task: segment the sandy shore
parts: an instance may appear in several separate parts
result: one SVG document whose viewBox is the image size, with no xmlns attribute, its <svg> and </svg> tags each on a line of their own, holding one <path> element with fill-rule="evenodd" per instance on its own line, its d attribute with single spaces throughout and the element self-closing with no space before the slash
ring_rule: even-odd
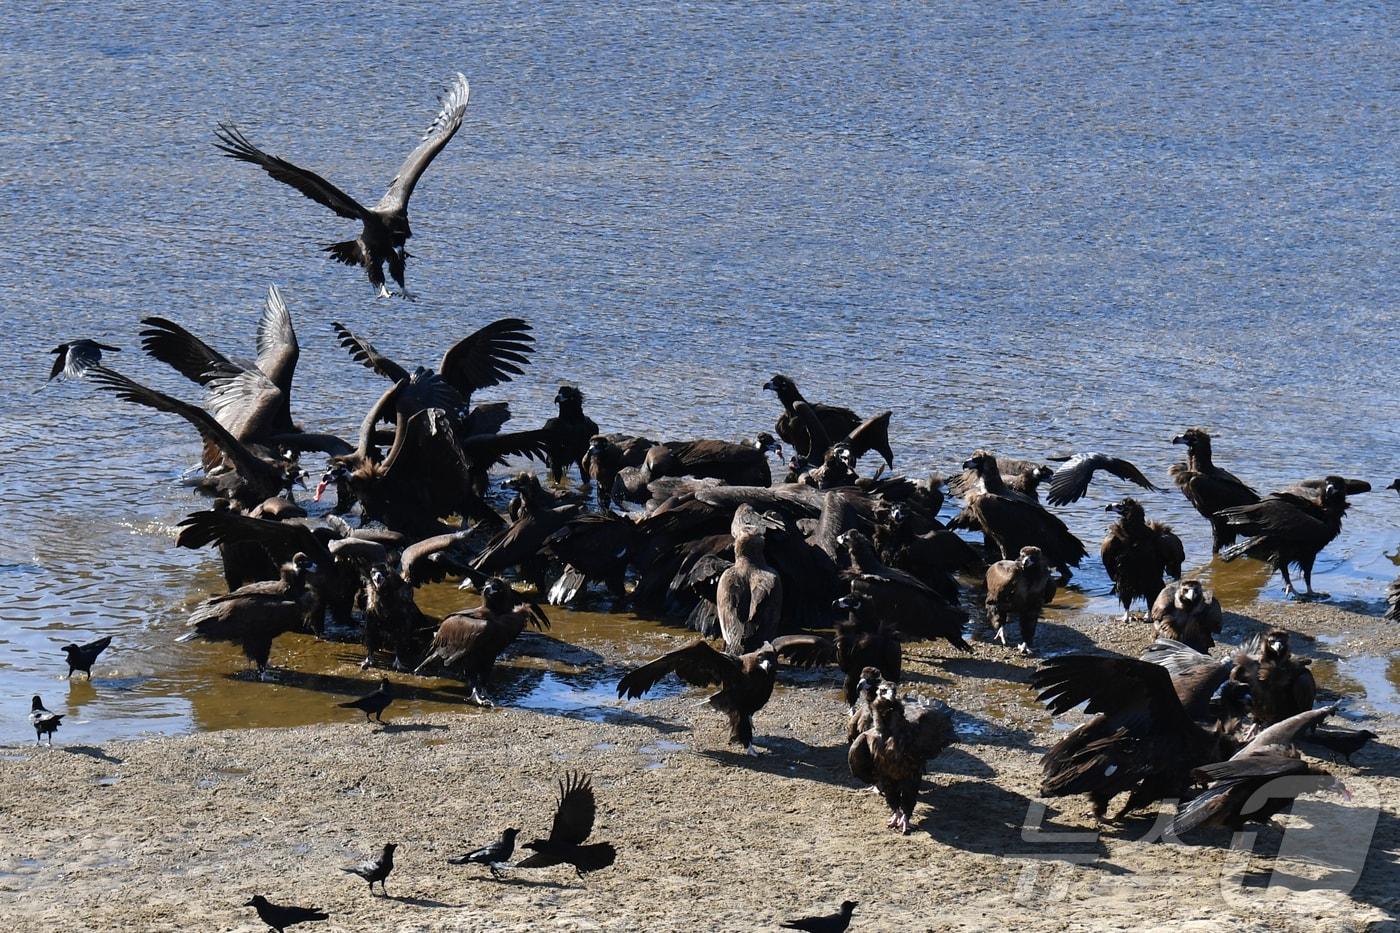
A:
<svg viewBox="0 0 1400 933">
<path fill-rule="evenodd" d="M 1034 663 L 999 647 L 979 642 L 972 657 L 951 657 L 930 643 L 910 646 L 908 692 L 942 698 L 959 711 L 964 742 L 933 763 L 907 839 L 888 832 L 881 800 L 849 779 L 842 740 L 845 719 L 832 672 L 792 673 L 755 724 L 764 755 L 751 761 L 725 745 L 722 719 L 697 705 L 700 691 L 564 716 L 504 707 L 483 715 L 436 715 L 372 727 L 350 718 L 338 725 L 231 731 L 85 747 L 6 747 L 0 755 L 0 905 L 12 931 L 73 929 L 163 931 L 263 929 L 244 902 L 253 894 L 329 910 L 332 920 L 305 930 L 772 930 L 782 919 L 834 910 L 844 897 L 860 901 L 852 930 L 1113 929 L 1373 929 L 1400 918 L 1400 754 L 1400 724 L 1380 697 L 1350 701 L 1351 716 L 1382 736 L 1349 764 L 1329 765 L 1356 795 L 1352 804 L 1321 794 L 1234 854 L 1228 832 L 1203 837 L 1196 846 L 1152 841 L 1154 820 L 1146 816 L 1096 833 L 1084 799 L 1036 800 L 1039 755 L 1060 734 L 1022 684 Z M 511 872 L 506 883 L 444 861 L 515 824 L 526 840 L 547 831 L 557 778 L 570 767 L 592 774 L 601 805 L 594 836 L 618 846 L 618 864 L 581 881 L 567 868 Z M 1345 674 L 1362 660 L 1394 657 L 1400 632 L 1379 619 L 1326 605 L 1261 604 L 1226 619 L 1229 643 L 1276 624 L 1301 633 L 1300 653 L 1314 656 L 1324 685 L 1355 690 Z M 1100 648 L 1135 653 L 1147 642 L 1147 628 L 1080 614 L 1042 628 L 1042 653 Z M 401 844 L 388 898 L 370 897 L 361 881 L 338 870 L 388 841 Z M 656 646 L 614 646 L 607 663 L 628 665 Z M 1343 865 L 1317 862 L 1318 844 L 1340 839 Z M 1286 890 L 1286 877 L 1321 879 L 1318 891 Z"/>
</svg>

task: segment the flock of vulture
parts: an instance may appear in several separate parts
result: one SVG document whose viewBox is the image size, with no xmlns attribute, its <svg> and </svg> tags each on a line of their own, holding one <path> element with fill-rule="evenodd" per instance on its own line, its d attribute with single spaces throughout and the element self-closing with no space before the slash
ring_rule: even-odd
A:
<svg viewBox="0 0 1400 933">
<path fill-rule="evenodd" d="M 184 419 L 204 442 L 198 486 L 213 501 L 180 522 L 177 546 L 218 550 L 228 588 L 192 611 L 188 636 L 238 644 L 263 677 L 276 638 L 284 632 L 359 633 L 365 666 L 461 676 L 473 702 L 487 706 L 494 662 L 526 629 L 550 626 L 541 604 L 569 607 L 602 597 L 639 615 L 682 620 L 698 638 L 621 676 L 619 697 L 641 698 L 665 677 L 716 690 L 708 704 L 728 719 L 730 740 L 754 755 L 754 718 L 769 700 L 782 666 L 834 666 L 842 672 L 850 772 L 883 795 L 891 828 L 908 834 L 924 767 L 957 737 L 948 707 L 899 695 L 904 644 L 931 639 L 970 653 L 971 606 L 1004 646 L 1014 619 L 1017 650 L 1032 654 L 1041 612 L 1089 553 L 1051 508 L 1077 501 L 1103 472 L 1149 491 L 1157 487 L 1131 462 L 1099 453 L 1075 455 L 1052 467 L 975 450 L 951 480 L 895 476 L 889 411 L 870 416 L 805 399 L 792 379 L 777 374 L 765 385 L 782 407 L 773 431 L 744 442 L 710 439 L 667 441 L 599 430 L 577 386 L 559 386 L 556 415 L 537 428 L 508 432 L 509 404 L 476 397 L 523 375 L 535 346 L 531 325 L 514 317 L 491 322 L 448 348 L 434 367 L 396 362 L 339 322 L 331 326 L 351 358 L 385 380 L 353 440 L 305 430 L 292 417 L 291 395 L 300 346 L 288 307 L 274 286 L 257 325 L 254 359 L 225 355 L 171 319 L 145 317 L 140 347 L 203 389 L 203 406 L 150 388 L 101 362 L 115 347 L 83 339 L 59 346 L 51 377 L 84 378 L 114 398 Z M 1349 755 L 1373 735 L 1322 724 L 1336 706 L 1317 707 L 1309 664 L 1291 655 L 1288 632 L 1271 631 L 1217 658 L 1209 654 L 1221 629 L 1221 607 L 1210 590 L 1182 575 L 1186 557 L 1180 538 L 1125 495 L 1099 549 L 1127 620 L 1140 604 L 1155 635 L 1143 658 L 1069 654 L 1048 659 L 1031 677 L 1039 697 L 1056 716 L 1083 705 L 1092 717 L 1044 754 L 1043 796 L 1087 795 L 1100 819 L 1113 798 L 1126 794 L 1123 813 L 1180 797 L 1174 832 L 1267 820 L 1290 799 L 1255 800 L 1252 792 L 1280 775 L 1311 775 L 1322 788 L 1337 783 L 1299 751 L 1311 743 Z M 1332 475 L 1263 496 L 1213 461 L 1211 435 L 1195 427 L 1172 439 L 1187 451 L 1169 476 L 1212 527 L 1215 552 L 1270 562 L 1290 595 L 1311 599 L 1314 558 L 1339 534 L 1350 496 L 1370 486 Z M 403 294 L 408 199 L 422 172 L 458 130 L 468 101 L 461 76 L 381 201 L 367 209 L 321 177 L 258 149 L 233 125 L 220 125 L 218 148 L 363 226 L 358 238 L 325 247 L 334 259 L 361 267 L 384 297 L 384 264 Z M 586 777 L 563 781 L 552 831 L 517 868 L 570 863 L 581 873 L 610 866 L 616 854 L 608 843 L 587 845 L 595 803 Z M 479 604 L 434 621 L 415 604 L 415 588 L 450 578 L 479 593 Z M 485 864 L 495 876 L 512 858 L 516 831 L 508 828 L 495 843 L 453 861 Z M 274 929 L 325 915 L 256 898 L 249 902 Z M 385 678 L 377 690 L 347 705 L 378 719 L 394 697 Z M 87 671 L 110 640 L 66 647 L 70 669 Z M 353 872 L 381 885 L 394 863 L 392 845 Z M 31 722 L 50 741 L 62 718 L 34 698 Z M 845 929 L 855 904 L 833 916 L 794 921 L 797 929 Z M 335 501 L 313 519 L 293 493 L 315 477 L 314 502 Z M 301 462 L 309 452 L 327 457 L 319 477 Z M 940 518 L 947 493 L 962 502 L 952 519 Z M 544 477 L 517 467 L 525 460 L 544 464 Z M 1305 590 L 1295 594 L 1291 567 L 1300 568 Z M 517 465 L 498 487 L 492 470 Z M 1400 614 L 1400 580 L 1389 613 Z"/>
</svg>

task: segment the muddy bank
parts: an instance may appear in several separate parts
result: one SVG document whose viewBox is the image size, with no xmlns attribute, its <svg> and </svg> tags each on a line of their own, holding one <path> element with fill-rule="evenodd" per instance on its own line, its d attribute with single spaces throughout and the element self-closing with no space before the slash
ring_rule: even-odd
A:
<svg viewBox="0 0 1400 933">
<path fill-rule="evenodd" d="M 12 929 L 256 930 L 252 910 L 238 906 L 255 893 L 330 911 L 324 930 L 773 929 L 781 919 L 834 909 L 844 897 L 860 901 L 852 930 L 1150 928 L 1367 929 L 1400 916 L 1400 806 L 1396 669 L 1397 629 L 1333 606 L 1261 604 L 1226 618 L 1230 643 L 1273 624 L 1300 632 L 1299 652 L 1314 657 L 1323 687 L 1349 695 L 1347 717 L 1381 734 L 1381 742 L 1332 767 L 1356 796 L 1352 804 L 1320 794 L 1233 853 L 1228 833 L 1207 835 L 1200 846 L 1157 842 L 1150 815 L 1095 833 L 1086 800 L 1037 801 L 1038 755 L 1061 733 L 1021 685 L 1034 663 L 985 642 L 971 656 L 953 657 L 931 644 L 910 645 L 908 692 L 943 698 L 958 711 L 961 743 L 936 761 L 921 793 L 911 837 L 885 831 L 881 800 L 849 779 L 842 742 L 845 716 L 832 673 L 784 673 L 781 688 L 755 722 L 762 756 L 752 760 L 725 746 L 722 719 L 697 705 L 704 692 L 688 691 L 622 705 L 610 699 L 610 678 L 598 678 L 578 697 L 565 674 L 554 683 L 559 702 L 466 714 L 391 707 L 387 728 L 356 721 L 288 729 L 245 729 L 92 746 L 59 744 L 52 750 L 17 745 L 0 749 L 0 899 Z M 445 858 L 488 841 L 509 824 L 527 839 L 547 832 L 557 778 L 570 767 L 592 774 L 600 806 L 594 837 L 617 845 L 618 864 L 581 881 L 567 868 L 511 872 L 498 884 L 483 869 L 448 866 Z M 1147 630 L 1079 613 L 1043 628 L 1042 653 L 1102 649 L 1137 652 Z M 387 841 L 401 844 L 387 899 L 370 897 L 361 881 L 338 871 Z M 631 644 L 584 643 L 606 670 L 623 667 L 686 635 L 655 631 Z"/>
</svg>

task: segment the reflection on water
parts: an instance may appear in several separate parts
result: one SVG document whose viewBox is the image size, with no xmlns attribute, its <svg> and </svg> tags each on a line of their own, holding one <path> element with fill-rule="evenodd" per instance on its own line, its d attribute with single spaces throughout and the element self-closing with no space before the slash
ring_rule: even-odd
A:
<svg viewBox="0 0 1400 933">
<path fill-rule="evenodd" d="M 3 49 L 0 222 L 24 235 L 0 269 L 7 302 L 0 362 L 13 385 L 0 399 L 5 510 L 0 511 L 0 709 L 0 741 L 25 741 L 28 695 L 68 712 L 59 740 L 87 742 L 145 732 L 309 721 L 360 687 L 353 646 L 279 640 L 275 683 L 243 680 L 236 648 L 174 644 L 190 605 L 221 586 L 211 555 L 173 549 L 170 529 L 197 502 L 177 477 L 199 457 L 196 437 L 179 419 L 137 410 L 78 383 L 35 394 L 57 340 L 88 335 L 124 346 L 114 365 L 189 400 L 197 389 L 135 351 L 139 316 L 172 316 L 229 354 L 250 354 L 260 298 L 271 280 L 282 285 L 302 339 L 293 406 L 307 428 L 352 435 L 383 384 L 334 345 L 328 322 L 341 320 L 405 363 L 427 363 L 476 325 L 510 313 L 535 324 L 539 350 L 525 377 L 482 396 L 510 400 L 517 428 L 540 424 L 562 379 L 580 384 L 603 430 L 733 438 L 770 427 L 777 407 L 758 387 L 776 370 L 791 374 L 810 398 L 892 411 L 900 470 L 949 473 L 977 445 L 1027 457 L 1097 448 L 1128 457 L 1166 487 L 1172 436 L 1191 423 L 1215 430 L 1219 463 L 1266 490 L 1332 470 L 1385 485 L 1400 462 L 1391 349 L 1400 294 L 1396 216 L 1397 29 L 1386 7 L 1343 1 L 1316 10 L 1164 4 L 975 6 L 877 3 L 843 8 L 701 2 L 621 17 L 606 5 L 501 3 L 472 11 L 468 42 L 428 3 L 355 11 L 318 0 L 278 9 L 206 3 L 95 7 L 76 18 L 57 5 L 18 0 Z M 385 182 L 433 109 L 433 90 L 458 69 L 473 81 L 465 128 L 417 186 L 410 277 L 419 302 L 374 302 L 362 277 L 319 256 L 314 246 L 348 230 L 327 211 L 212 150 L 212 126 L 227 118 L 363 199 Z M 1374 608 L 1394 568 L 1400 499 L 1382 492 L 1360 497 L 1316 572 L 1318 587 Z M 1149 515 L 1172 523 L 1226 606 L 1280 590 L 1253 565 L 1208 562 L 1208 528 L 1176 492 L 1142 495 Z M 113 634 L 91 688 L 62 681 L 61 643 Z M 1093 551 L 1107 524 L 1102 505 L 1126 491 L 1110 479 L 1063 516 Z M 1116 614 L 1101 566 L 1091 557 L 1063 606 Z M 394 715 L 458 704 L 460 685 L 429 679 Z M 556 637 L 596 653 L 609 643 L 595 617 Z M 524 659 L 503 664 L 499 692 L 519 686 Z M 564 659 L 551 691 L 589 665 Z M 100 146 L 85 130 L 104 113 Z M 464 604 L 429 595 L 437 613 Z"/>
</svg>

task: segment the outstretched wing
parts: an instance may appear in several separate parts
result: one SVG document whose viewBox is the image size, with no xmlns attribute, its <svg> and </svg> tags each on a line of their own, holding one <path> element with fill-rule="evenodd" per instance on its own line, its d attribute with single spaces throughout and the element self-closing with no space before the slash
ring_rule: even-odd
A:
<svg viewBox="0 0 1400 933">
<path fill-rule="evenodd" d="M 328 561 L 333 557 L 325 544 L 305 525 L 295 522 L 284 522 L 252 517 L 229 510 L 215 510 L 194 511 L 178 523 L 177 546 L 198 550 L 210 544 L 231 544 L 250 543 L 260 545 L 278 564 L 288 561 L 298 552 L 305 553 L 317 562 Z"/>
<path fill-rule="evenodd" d="M 727 687 L 735 683 L 742 673 L 742 663 L 738 658 L 722 653 L 703 641 L 696 641 L 690 645 L 668 653 L 626 674 L 618 683 L 618 697 L 637 698 L 643 696 L 666 674 L 675 673 L 682 681 L 695 686 L 723 685 Z"/>
<path fill-rule="evenodd" d="M 218 366 L 209 374 L 207 403 L 218 421 L 234 436 L 245 441 L 257 439 L 274 428 L 278 413 L 282 410 L 285 396 L 282 390 L 267 377 L 261 369 L 243 369 L 236 364 L 226 363 Z"/>
<path fill-rule="evenodd" d="M 794 667 L 814 667 L 836 663 L 836 651 L 835 642 L 831 639 L 815 635 L 788 635 L 774 639 L 771 644 L 783 660 Z"/>
<path fill-rule="evenodd" d="M 506 382 L 524 371 L 520 368 L 529 363 L 529 355 L 534 349 L 534 339 L 530 334 L 531 326 L 521 319 L 507 318 L 490 323 L 453 345 L 443 356 L 439 370 L 442 376 L 464 396 L 469 397 L 473 391 Z"/>
<path fill-rule="evenodd" d="M 121 374 L 99 365 L 90 371 L 92 380 L 100 387 L 115 394 L 124 400 L 160 411 L 177 414 L 195 427 L 206 441 L 215 445 L 227 456 L 239 474 L 246 480 L 270 478 L 272 467 L 260 459 L 241 443 L 210 414 L 197 406 L 184 402 L 137 383 Z"/>
<path fill-rule="evenodd" d="M 219 368 L 233 365 L 230 360 L 179 325 L 163 317 L 151 316 L 140 320 L 147 327 L 140 332 L 142 349 L 149 355 L 173 367 L 187 378 L 201 385 L 207 384 Z"/>
<path fill-rule="evenodd" d="M 893 455 L 889 440 L 888 431 L 892 411 L 884 411 L 865 420 L 855 427 L 843 440 L 851 449 L 856 460 L 860 459 L 864 454 L 872 450 L 880 454 L 889 466 L 893 468 Z"/>
<path fill-rule="evenodd" d="M 458 72 L 456 79 L 441 98 L 441 108 L 418 145 L 404 161 L 386 193 L 375 206 L 375 210 L 393 213 L 404 209 L 419 178 L 440 151 L 457 132 L 461 124 L 469 100 L 469 84 L 464 76 Z"/>
<path fill-rule="evenodd" d="M 1136 714 L 1143 715 L 1160 724 L 1185 722 L 1186 717 L 1167 670 L 1158 664 L 1124 657 L 1081 655 L 1066 655 L 1049 659 L 1031 675 L 1030 684 L 1038 690 L 1038 698 L 1054 714 L 1062 714 L 1084 703 L 1087 712 L 1132 717 Z"/>
<path fill-rule="evenodd" d="M 304 195 L 347 219 L 364 220 L 368 213 L 358 202 L 320 176 L 260 150 L 248 141 L 234 125 L 220 123 L 216 132 L 219 142 L 215 145 L 228 157 L 258 165 L 273 178 L 294 188 Z"/>
<path fill-rule="evenodd" d="M 394 382 L 409 379 L 409 373 L 400 365 L 384 356 L 367 340 L 356 335 L 338 322 L 333 322 L 332 326 L 339 339 L 341 346 L 347 349 L 353 359 L 375 372 Z"/>
<path fill-rule="evenodd" d="M 584 842 L 592 832 L 596 809 L 596 803 L 590 779 L 579 772 L 570 772 L 560 783 L 560 799 L 554 816 L 549 839 L 553 844 L 575 846 Z"/>
<path fill-rule="evenodd" d="M 1126 460 L 1101 453 L 1086 453 L 1075 455 L 1059 467 L 1050 479 L 1050 488 L 1047 499 L 1050 504 L 1060 506 L 1077 501 L 1085 495 L 1095 473 L 1101 469 L 1149 490 L 1159 491 L 1135 465 Z"/>
<path fill-rule="evenodd" d="M 285 395 L 290 393 L 293 374 L 299 357 L 299 346 L 289 312 L 276 285 L 270 285 L 265 306 L 257 328 L 257 366 Z"/>
</svg>

